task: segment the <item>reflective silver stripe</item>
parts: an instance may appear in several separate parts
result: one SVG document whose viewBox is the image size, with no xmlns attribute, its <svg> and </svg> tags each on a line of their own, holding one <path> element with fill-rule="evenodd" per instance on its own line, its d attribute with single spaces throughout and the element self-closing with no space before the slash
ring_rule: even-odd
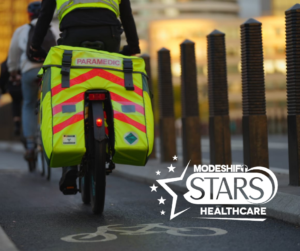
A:
<svg viewBox="0 0 300 251">
<path fill-rule="evenodd" d="M 111 7 L 116 11 L 117 15 L 119 15 L 119 5 L 115 2 L 112 0 L 106 0 L 108 1 L 102 0 L 69 0 L 61 5 L 61 6 L 57 11 L 59 19 L 61 20 L 63 12 L 69 8 L 77 4 L 94 3 L 102 3 L 106 4 Z"/>
<path fill-rule="evenodd" d="M 66 7 L 70 4 L 71 0 L 70 0 L 66 2 L 61 5 L 61 6 L 57 11 L 58 17 L 60 21 L 61 19 L 61 17 L 63 12 Z"/>
</svg>

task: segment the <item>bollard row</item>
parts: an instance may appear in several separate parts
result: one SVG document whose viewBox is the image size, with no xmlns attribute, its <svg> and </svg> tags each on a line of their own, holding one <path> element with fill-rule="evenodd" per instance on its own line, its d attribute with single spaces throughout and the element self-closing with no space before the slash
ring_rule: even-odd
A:
<svg viewBox="0 0 300 251">
<path fill-rule="evenodd" d="M 300 5 L 296 4 L 295 6 L 286 11 L 286 51 L 287 73 L 287 101 L 288 115 L 300 115 L 300 87 L 299 83 L 300 79 L 300 50 L 299 46 L 300 42 L 300 38 L 299 34 L 300 30 Z"/>
<path fill-rule="evenodd" d="M 265 115 L 266 113 L 265 88 L 263 58 L 262 36 L 261 23 L 253 19 L 249 19 L 248 21 L 244 23 L 241 27 L 241 39 L 242 61 L 242 82 L 243 114 L 244 116 L 255 115 Z"/>
<path fill-rule="evenodd" d="M 215 30 L 207 36 L 208 70 L 208 80 L 209 102 L 209 112 L 210 116 L 222 116 L 229 115 L 228 96 L 227 72 L 226 61 L 225 35 L 225 34 L 217 30 Z"/>
<path fill-rule="evenodd" d="M 262 27 L 261 23 L 254 19 L 250 19 L 241 25 L 241 43 L 242 65 L 242 96 L 243 118 L 243 140 L 244 162 L 249 167 L 261 166 L 269 168 L 268 143 L 266 108 L 265 93 L 264 71 L 263 62 Z"/>
<path fill-rule="evenodd" d="M 181 93 L 182 115 L 182 135 L 183 157 L 183 164 L 188 163 L 191 159 L 190 165 L 201 164 L 201 148 L 200 139 L 201 141 L 200 130 L 199 105 L 198 100 L 197 77 L 196 65 L 195 50 L 195 43 L 189 40 L 185 40 L 180 46 L 181 52 Z"/>
<path fill-rule="evenodd" d="M 286 51 L 287 73 L 287 99 L 288 121 L 288 134 L 289 156 L 289 181 L 290 185 L 300 186 L 300 151 L 299 153 L 300 141 L 299 135 L 300 127 L 300 67 L 300 38 L 299 34 L 300 30 L 300 5 L 296 4 L 285 12 L 286 18 Z"/>
<path fill-rule="evenodd" d="M 208 74 L 209 105 L 209 126 L 210 148 L 210 160 L 211 164 L 231 164 L 231 151 L 229 119 L 228 91 L 226 57 L 225 34 L 217 30 L 215 30 L 207 36 Z"/>
<path fill-rule="evenodd" d="M 171 62 L 170 51 L 164 48 L 158 51 L 158 79 L 159 99 L 160 117 L 159 121 L 160 133 L 160 140 L 161 162 L 169 162 L 173 160 L 172 158 L 176 153 L 176 142 L 175 125 L 174 108 L 173 87 L 172 83 Z"/>
<path fill-rule="evenodd" d="M 167 48 L 162 48 L 158 53 L 158 74 L 159 90 L 160 118 L 167 117 L 174 117 L 174 108 L 173 87 L 172 83 L 171 62 L 170 52 Z"/>
</svg>

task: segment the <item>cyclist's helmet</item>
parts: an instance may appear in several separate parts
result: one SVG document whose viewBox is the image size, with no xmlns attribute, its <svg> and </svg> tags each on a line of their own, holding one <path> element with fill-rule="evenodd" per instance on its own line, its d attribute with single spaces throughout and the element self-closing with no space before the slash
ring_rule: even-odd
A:
<svg viewBox="0 0 300 251">
<path fill-rule="evenodd" d="M 37 18 L 39 15 L 41 8 L 41 2 L 37 1 L 35 2 L 31 2 L 28 6 L 28 10 L 27 8 L 28 13 L 31 18 L 32 19 Z"/>
</svg>

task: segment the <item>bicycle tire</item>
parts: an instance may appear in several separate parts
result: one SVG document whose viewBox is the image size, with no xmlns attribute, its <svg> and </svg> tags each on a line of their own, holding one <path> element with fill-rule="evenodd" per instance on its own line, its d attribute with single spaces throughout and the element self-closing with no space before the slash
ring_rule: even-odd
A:
<svg viewBox="0 0 300 251">
<path fill-rule="evenodd" d="M 51 169 L 48 164 L 46 160 L 44 151 L 42 148 L 41 155 L 42 163 L 43 167 L 43 171 L 42 176 L 46 176 L 46 179 L 49 181 L 51 178 Z"/>
<path fill-rule="evenodd" d="M 79 180 L 80 184 L 80 188 L 82 201 L 84 204 L 90 204 L 90 188 L 89 175 L 88 172 L 85 176 L 80 178 Z"/>
<path fill-rule="evenodd" d="M 28 162 L 29 172 L 34 172 L 36 168 L 36 161 L 35 160 L 31 160 L 29 161 Z"/>
<path fill-rule="evenodd" d="M 90 181 L 90 197 L 91 201 L 92 211 L 95 214 L 102 214 L 104 209 L 105 200 L 106 184 L 106 165 L 105 167 L 106 159 L 106 140 L 104 140 L 100 142 L 93 138 L 94 142 L 94 154 L 92 164 L 89 169 Z"/>
<path fill-rule="evenodd" d="M 37 156 L 37 164 L 38 170 L 42 173 L 40 173 L 42 177 L 45 176 L 45 162 L 43 150 L 41 147 L 38 147 Z"/>
<path fill-rule="evenodd" d="M 47 169 L 46 167 L 47 172 L 46 178 L 49 182 L 51 178 L 51 167 L 47 164 L 46 163 L 47 167 Z"/>
</svg>

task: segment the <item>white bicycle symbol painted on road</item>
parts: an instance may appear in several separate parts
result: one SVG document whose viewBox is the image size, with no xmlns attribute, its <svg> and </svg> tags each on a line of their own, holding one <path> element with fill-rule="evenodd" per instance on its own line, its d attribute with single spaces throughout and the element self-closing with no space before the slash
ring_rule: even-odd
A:
<svg viewBox="0 0 300 251">
<path fill-rule="evenodd" d="M 161 223 L 152 223 L 150 224 L 140 224 L 136 226 L 126 227 L 121 227 L 121 224 L 116 225 L 112 225 L 102 226 L 98 227 L 96 233 L 83 233 L 71 235 L 61 238 L 61 240 L 68 242 L 87 242 L 85 243 L 92 242 L 103 242 L 116 240 L 118 235 L 107 232 L 112 232 L 117 233 L 120 235 L 128 235 L 135 236 L 139 235 L 160 234 L 164 233 L 176 236 L 192 237 L 207 236 L 217 236 L 227 234 L 227 231 L 219 228 L 203 227 L 190 227 L 180 228 L 170 227 L 166 226 Z M 210 233 L 200 234 L 192 234 L 186 233 L 191 231 L 194 229 L 210 231 Z M 164 231 L 154 231 L 155 228 L 161 229 Z M 94 239 L 101 237 L 103 239 Z"/>
</svg>

